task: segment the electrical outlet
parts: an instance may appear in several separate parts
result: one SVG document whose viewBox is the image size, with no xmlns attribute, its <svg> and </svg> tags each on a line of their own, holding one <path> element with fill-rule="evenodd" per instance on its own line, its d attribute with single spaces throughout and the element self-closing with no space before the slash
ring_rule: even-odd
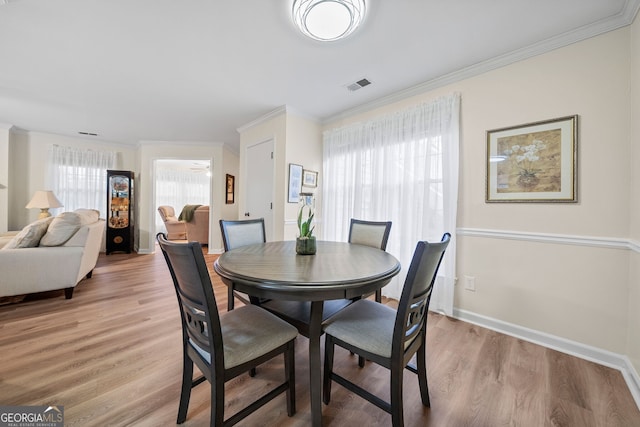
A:
<svg viewBox="0 0 640 427">
<path fill-rule="evenodd" d="M 465 287 L 464 285 L 465 290 L 469 290 L 470 291 L 475 292 L 476 288 L 475 287 L 475 277 L 469 276 L 464 276 L 465 282 Z"/>
</svg>

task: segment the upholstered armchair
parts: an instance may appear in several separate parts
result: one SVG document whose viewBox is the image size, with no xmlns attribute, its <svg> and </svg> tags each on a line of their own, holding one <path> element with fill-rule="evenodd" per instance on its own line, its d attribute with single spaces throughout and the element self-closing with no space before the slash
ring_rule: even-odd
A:
<svg viewBox="0 0 640 427">
<path fill-rule="evenodd" d="M 170 206 L 163 205 L 158 207 L 158 211 L 164 223 L 165 227 L 167 231 L 167 238 L 170 240 L 185 240 L 187 235 L 187 231 L 185 223 L 186 222 L 178 220 L 175 214 L 174 208 Z"/>
<path fill-rule="evenodd" d="M 203 245 L 208 245 L 209 233 L 209 206 L 203 206 L 198 207 L 194 212 L 193 217 L 190 221 L 185 222 L 187 239 L 190 243 L 196 241 Z"/>
</svg>

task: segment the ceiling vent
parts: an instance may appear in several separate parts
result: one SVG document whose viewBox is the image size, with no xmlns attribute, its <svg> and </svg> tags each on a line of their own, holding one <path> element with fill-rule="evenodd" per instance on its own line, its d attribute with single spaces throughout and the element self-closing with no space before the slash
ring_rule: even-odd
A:
<svg viewBox="0 0 640 427">
<path fill-rule="evenodd" d="M 78 131 L 78 134 L 88 136 L 98 136 L 98 134 L 96 133 L 82 131 Z"/>
<path fill-rule="evenodd" d="M 347 85 L 347 89 L 352 92 L 360 89 L 371 84 L 371 83 L 368 79 L 364 78 L 362 79 L 357 81 L 351 84 Z"/>
</svg>

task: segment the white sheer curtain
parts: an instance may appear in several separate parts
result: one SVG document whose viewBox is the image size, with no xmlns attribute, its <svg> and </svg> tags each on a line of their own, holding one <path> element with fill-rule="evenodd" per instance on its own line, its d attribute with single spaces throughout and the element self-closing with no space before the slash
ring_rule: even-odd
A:
<svg viewBox="0 0 640 427">
<path fill-rule="evenodd" d="M 201 171 L 196 172 L 191 170 L 176 169 L 162 164 L 161 162 L 157 162 L 156 167 L 156 200 L 157 206 L 168 205 L 173 207 L 176 212 L 176 216 L 180 215 L 183 207 L 188 204 L 192 205 L 196 204 L 209 205 L 210 185 L 210 177 Z M 156 231 L 164 230 L 164 225 L 159 215 L 156 215 Z"/>
<path fill-rule="evenodd" d="M 445 255 L 431 301 L 431 309 L 452 315 L 455 271 L 455 238 L 458 190 L 459 125 L 460 95 L 456 93 L 412 108 L 363 123 L 359 123 L 324 132 L 322 238 L 328 240 L 347 241 L 350 218 L 393 222 L 386 251 L 397 257 L 402 265 L 402 272 L 382 290 L 384 295 L 398 299 L 416 245 L 419 240 L 439 241 L 445 231 L 452 234 L 452 240 Z"/>
<path fill-rule="evenodd" d="M 64 206 L 64 211 L 72 211 L 79 208 L 99 209 L 101 218 L 107 218 L 107 183 L 106 170 L 116 168 L 117 156 L 116 152 L 90 150 L 52 145 L 48 153 L 47 174 L 51 189 Z"/>
</svg>

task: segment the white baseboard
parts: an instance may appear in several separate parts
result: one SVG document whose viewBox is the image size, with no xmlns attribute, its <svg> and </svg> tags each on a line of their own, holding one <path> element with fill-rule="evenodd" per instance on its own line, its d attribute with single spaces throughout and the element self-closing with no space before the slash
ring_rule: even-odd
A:
<svg viewBox="0 0 640 427">
<path fill-rule="evenodd" d="M 527 341 L 609 367 L 620 371 L 639 409 L 640 409 L 640 378 L 627 356 L 611 352 L 560 337 L 527 328 L 464 310 L 454 308 L 453 317 L 457 319 Z"/>
</svg>

